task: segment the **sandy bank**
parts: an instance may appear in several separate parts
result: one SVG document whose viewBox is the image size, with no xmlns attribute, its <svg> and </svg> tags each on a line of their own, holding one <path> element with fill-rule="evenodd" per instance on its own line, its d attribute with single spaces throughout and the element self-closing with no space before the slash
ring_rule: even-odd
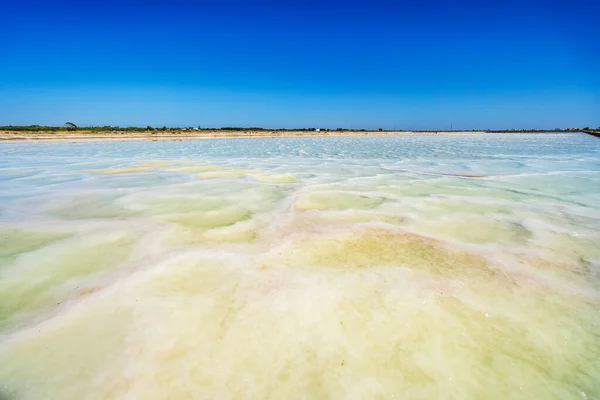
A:
<svg viewBox="0 0 600 400">
<path fill-rule="evenodd" d="M 153 140 L 166 139 L 203 139 L 226 138 L 245 138 L 302 137 L 329 136 L 357 136 L 391 134 L 473 134 L 486 133 L 483 131 L 371 131 L 323 131 L 319 132 L 309 131 L 279 131 L 275 130 L 255 131 L 184 131 L 180 130 L 166 131 L 126 132 L 111 131 L 107 132 L 95 132 L 82 130 L 66 131 L 54 132 L 32 132 L 10 131 L 0 131 L 0 140 L 21 140 L 78 139 L 149 139 Z"/>
</svg>

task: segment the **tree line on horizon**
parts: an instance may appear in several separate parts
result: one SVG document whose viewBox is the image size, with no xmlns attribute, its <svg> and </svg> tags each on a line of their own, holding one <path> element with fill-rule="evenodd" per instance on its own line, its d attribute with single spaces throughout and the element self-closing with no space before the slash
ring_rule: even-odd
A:
<svg viewBox="0 0 600 400">
<path fill-rule="evenodd" d="M 0 126 L 0 130 L 7 131 L 40 132 L 54 132 L 67 130 L 74 131 L 79 130 L 83 131 L 102 132 L 107 132 L 111 131 L 122 132 L 185 131 L 191 130 L 204 131 L 214 131 L 216 130 L 229 131 L 323 131 L 327 132 L 336 131 L 412 131 L 409 129 L 396 129 L 392 130 L 379 128 L 380 129 L 358 129 L 338 128 L 334 129 L 324 128 L 279 128 L 275 129 L 258 127 L 234 127 L 228 126 L 217 128 L 187 127 L 154 127 L 150 126 L 142 127 L 130 126 L 126 127 L 106 125 L 104 126 L 78 126 L 72 122 L 67 122 L 62 126 L 34 125 L 12 125 Z M 461 129 L 456 131 L 516 132 L 530 132 L 553 131 L 557 132 L 586 130 L 599 131 L 600 127 L 596 128 L 585 127 L 583 128 L 529 129 L 507 129 L 503 130 L 485 129 L 475 129 L 465 130 Z M 417 130 L 424 132 L 432 132 L 445 131 L 442 129 L 431 129 L 427 130 Z"/>
<path fill-rule="evenodd" d="M 54 131 L 61 131 L 68 130 L 73 131 L 77 130 L 86 131 L 113 131 L 136 132 L 159 131 L 171 131 L 192 130 L 211 131 L 218 130 L 231 131 L 248 130 L 252 131 L 273 130 L 314 131 L 318 129 L 314 128 L 290 128 L 270 129 L 259 127 L 229 127 L 229 126 L 217 128 L 187 127 L 169 127 L 165 126 L 159 127 L 146 126 L 146 127 L 129 126 L 125 127 L 108 125 L 102 126 L 78 126 L 70 121 L 61 126 L 37 125 L 10 125 L 0 126 L 0 130 L 11 131 L 24 131 L 31 132 Z"/>
</svg>

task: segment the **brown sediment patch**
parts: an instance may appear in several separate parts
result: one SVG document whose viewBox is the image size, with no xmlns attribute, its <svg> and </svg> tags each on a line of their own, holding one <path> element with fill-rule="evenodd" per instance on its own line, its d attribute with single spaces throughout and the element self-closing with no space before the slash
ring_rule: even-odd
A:
<svg viewBox="0 0 600 400">
<path fill-rule="evenodd" d="M 89 288 L 84 288 L 77 290 L 76 294 L 76 297 L 80 297 L 92 294 L 102 289 L 99 287 L 87 287 Z"/>
<path fill-rule="evenodd" d="M 310 267 L 346 269 L 388 266 L 399 267 L 425 271 L 435 274 L 449 277 L 454 276 L 474 276 L 490 278 L 496 274 L 484 257 L 463 250 L 450 248 L 448 244 L 441 241 L 402 231 L 371 228 L 366 228 L 350 233 L 313 235 L 300 238 L 293 246 L 293 255 L 289 255 L 287 261 L 289 265 L 300 265 L 304 267 Z"/>
</svg>

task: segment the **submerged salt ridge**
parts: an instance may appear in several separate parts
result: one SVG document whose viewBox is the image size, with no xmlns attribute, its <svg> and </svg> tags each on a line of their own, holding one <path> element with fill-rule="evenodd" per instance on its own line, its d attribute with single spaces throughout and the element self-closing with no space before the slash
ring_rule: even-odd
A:
<svg viewBox="0 0 600 400">
<path fill-rule="evenodd" d="M 600 396 L 599 284 L 600 269 L 600 141 L 585 135 L 422 135 L 358 137 L 53 143 L 0 143 L 0 397 L 25 398 L 595 398 Z"/>
</svg>

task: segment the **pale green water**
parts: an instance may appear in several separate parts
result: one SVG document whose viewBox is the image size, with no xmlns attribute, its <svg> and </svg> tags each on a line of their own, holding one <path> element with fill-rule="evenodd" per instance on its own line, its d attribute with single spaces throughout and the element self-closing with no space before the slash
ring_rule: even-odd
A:
<svg viewBox="0 0 600 400">
<path fill-rule="evenodd" d="M 32 142 L 0 143 L 0 398 L 33 399 L 337 398 L 546 399 L 600 399 L 600 140 L 581 134 L 538 135 L 409 135 L 401 136 L 164 141 Z"/>
</svg>

